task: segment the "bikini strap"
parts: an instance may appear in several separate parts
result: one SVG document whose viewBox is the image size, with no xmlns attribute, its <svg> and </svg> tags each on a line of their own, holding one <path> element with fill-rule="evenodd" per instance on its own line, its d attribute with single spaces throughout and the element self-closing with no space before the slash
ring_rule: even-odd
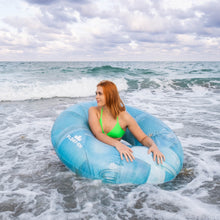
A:
<svg viewBox="0 0 220 220">
<path fill-rule="evenodd" d="M 100 118 L 102 119 L 103 110 L 103 106 L 101 109 L 101 117 Z"/>
<path fill-rule="evenodd" d="M 103 134 L 104 132 L 102 121 L 103 109 L 103 108 L 101 110 L 100 123 Z"/>
</svg>

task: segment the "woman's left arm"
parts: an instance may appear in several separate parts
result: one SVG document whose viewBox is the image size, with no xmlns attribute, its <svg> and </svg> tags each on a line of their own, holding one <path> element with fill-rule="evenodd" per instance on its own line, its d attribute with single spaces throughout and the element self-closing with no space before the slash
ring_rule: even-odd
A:
<svg viewBox="0 0 220 220">
<path fill-rule="evenodd" d="M 135 137 L 139 142 L 145 146 L 149 147 L 148 154 L 153 153 L 153 156 L 154 162 L 157 158 L 157 162 L 159 165 L 160 161 L 162 165 L 164 159 L 165 162 L 165 157 L 159 150 L 157 146 L 152 139 L 145 134 L 136 121 L 129 113 L 125 112 L 125 118 L 128 128 L 130 131 Z"/>
</svg>

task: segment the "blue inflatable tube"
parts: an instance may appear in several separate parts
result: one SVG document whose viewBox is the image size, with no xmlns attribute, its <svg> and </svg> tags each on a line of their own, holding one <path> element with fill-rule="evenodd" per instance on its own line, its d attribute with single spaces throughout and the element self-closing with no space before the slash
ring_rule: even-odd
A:
<svg viewBox="0 0 220 220">
<path fill-rule="evenodd" d="M 147 135 L 151 137 L 157 145 L 160 150 L 165 156 L 166 160 L 162 165 L 158 165 L 153 159 L 152 154 L 148 154 L 148 148 L 141 145 L 128 129 L 123 137 L 123 139 L 131 145 L 135 159 L 133 162 L 126 162 L 126 160 L 121 160 L 119 153 L 115 148 L 96 139 L 89 129 L 88 120 L 88 110 L 91 106 L 95 106 L 97 102 L 88 102 L 71 106 L 59 115 L 54 124 L 52 129 L 51 136 L 52 143 L 57 154 L 61 161 L 72 171 L 78 175 L 88 178 L 95 179 L 99 179 L 107 183 L 120 184 L 124 183 L 141 184 L 147 183 L 158 184 L 169 181 L 175 178 L 182 168 L 183 160 L 183 153 L 181 145 L 178 139 L 171 129 L 158 119 L 147 113 L 132 107 L 126 106 L 126 110 L 134 117 L 139 125 Z"/>
</svg>

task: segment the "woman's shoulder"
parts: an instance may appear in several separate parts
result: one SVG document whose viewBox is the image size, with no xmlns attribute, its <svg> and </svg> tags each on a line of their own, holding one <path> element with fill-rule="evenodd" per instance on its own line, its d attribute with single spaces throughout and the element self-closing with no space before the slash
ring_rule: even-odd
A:
<svg viewBox="0 0 220 220">
<path fill-rule="evenodd" d="M 120 111 L 120 116 L 122 119 L 127 121 L 131 119 L 133 117 L 126 111 L 122 111 L 121 113 Z"/>
<path fill-rule="evenodd" d="M 93 106 L 89 108 L 89 112 L 99 112 L 99 108 L 97 106 Z"/>
<path fill-rule="evenodd" d="M 130 126 L 135 124 L 135 119 L 126 111 L 124 111 L 120 113 L 121 120 L 125 123 L 123 124 L 126 124 L 126 126 Z"/>
<path fill-rule="evenodd" d="M 89 111 L 97 111 L 98 107 L 96 106 L 91 106 L 89 109 Z"/>
<path fill-rule="evenodd" d="M 97 106 L 94 106 L 90 107 L 88 111 L 89 111 L 89 114 L 94 114 L 98 116 L 100 115 L 100 110 Z"/>
</svg>

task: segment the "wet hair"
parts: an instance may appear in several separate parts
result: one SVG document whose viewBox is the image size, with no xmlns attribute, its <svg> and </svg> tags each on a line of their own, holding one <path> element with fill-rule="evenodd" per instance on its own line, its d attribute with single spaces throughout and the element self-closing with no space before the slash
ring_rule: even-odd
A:
<svg viewBox="0 0 220 220">
<path fill-rule="evenodd" d="M 97 87 L 100 86 L 103 88 L 103 92 L 105 96 L 106 104 L 106 105 L 110 110 L 114 118 L 116 118 L 119 114 L 120 112 L 125 111 L 125 106 L 120 97 L 116 86 L 113 82 L 106 80 L 102 81 L 97 85 Z"/>
</svg>

